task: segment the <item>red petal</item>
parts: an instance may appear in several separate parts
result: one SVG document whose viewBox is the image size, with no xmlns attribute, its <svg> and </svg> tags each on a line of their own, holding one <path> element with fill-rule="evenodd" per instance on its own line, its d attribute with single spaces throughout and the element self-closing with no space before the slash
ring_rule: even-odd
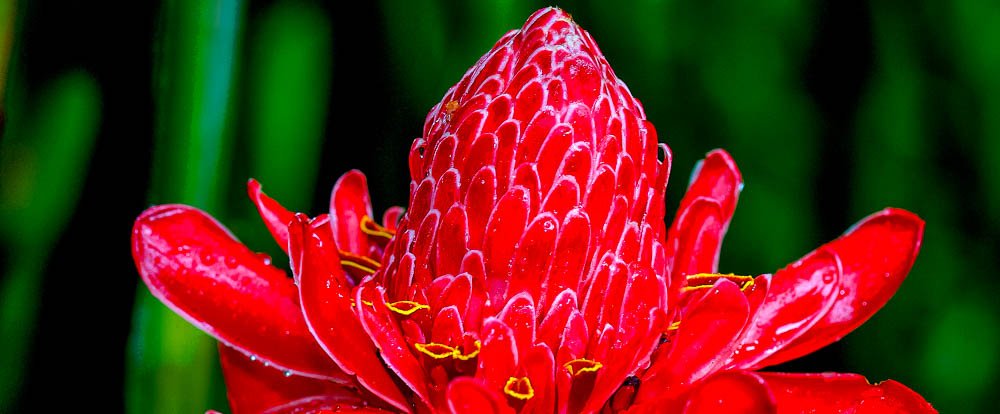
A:
<svg viewBox="0 0 1000 414">
<path fill-rule="evenodd" d="M 672 340 L 670 352 L 654 361 L 645 375 L 636 400 L 643 402 L 656 400 L 658 392 L 673 395 L 684 391 L 687 386 L 717 370 L 731 352 L 734 341 L 747 322 L 749 307 L 746 297 L 736 284 L 726 279 L 720 279 L 704 296 L 684 309 L 680 325 Z"/>
<path fill-rule="evenodd" d="M 363 285 L 356 289 L 355 297 L 357 313 L 365 331 L 378 348 L 385 364 L 425 403 L 429 401 L 427 388 L 428 382 L 425 374 L 416 357 L 411 351 L 410 347 L 392 313 L 386 305 L 384 289 Z M 402 406 L 396 405 L 402 410 L 407 405 L 401 401 Z M 417 312 L 425 312 L 428 310 L 421 310 Z M 367 300 L 371 305 L 365 304 Z"/>
<path fill-rule="evenodd" d="M 293 218 L 294 214 L 287 210 L 276 201 L 265 194 L 262 190 L 261 184 L 253 179 L 248 180 L 248 193 L 251 199 L 254 203 L 261 217 L 272 236 L 279 246 L 287 253 L 288 251 L 288 225 Z"/>
<path fill-rule="evenodd" d="M 771 279 L 767 292 L 752 318 L 753 322 L 748 324 L 730 366 L 739 369 L 753 366 L 784 347 L 805 333 L 828 312 L 837 300 L 839 283 L 842 271 L 839 258 L 824 249 L 811 253 L 801 260 L 775 273 Z"/>
<path fill-rule="evenodd" d="M 666 304 L 666 290 L 663 280 L 659 278 L 650 270 L 633 266 L 629 271 L 627 284 L 621 300 L 622 304 L 618 319 L 610 321 L 615 324 L 616 330 L 613 335 L 614 339 L 607 357 L 597 360 L 604 364 L 598 375 L 585 410 L 597 410 L 620 386 L 627 376 L 637 371 L 638 367 L 645 364 L 658 341 L 664 324 L 663 308 Z"/>
<path fill-rule="evenodd" d="M 844 235 L 818 249 L 837 255 L 842 265 L 842 274 L 837 299 L 825 316 L 802 335 L 781 350 L 755 365 L 760 367 L 781 363 L 812 352 L 838 340 L 868 319 L 890 299 L 907 275 L 917 255 L 923 235 L 924 222 L 914 214 L 903 210 L 889 208 L 869 216 L 854 226 Z"/>
<path fill-rule="evenodd" d="M 233 414 L 248 413 L 256 413 L 304 398 L 315 396 L 324 396 L 346 405 L 363 403 L 362 398 L 352 389 L 329 381 L 319 380 L 293 375 L 287 377 L 279 370 L 265 365 L 260 361 L 253 361 L 241 352 L 219 343 L 219 356 L 225 380 L 230 407 Z"/>
<path fill-rule="evenodd" d="M 364 406 L 364 404 L 352 405 L 345 405 L 340 399 L 324 396 L 314 396 L 305 398 L 280 406 L 262 412 L 262 414 L 311 414 L 344 413 L 379 414 L 392 414 L 392 412 L 377 408 Z"/>
<path fill-rule="evenodd" d="M 351 289 L 345 279 L 334 249 L 323 249 L 324 245 L 330 243 L 331 234 L 323 234 L 322 227 L 305 226 L 303 233 L 303 250 L 299 289 L 302 299 L 302 311 L 315 337 L 329 356 L 347 373 L 357 375 L 357 380 L 370 391 L 393 405 L 405 410 L 408 405 L 376 354 L 374 346 L 357 320 L 352 305 Z M 305 225 L 299 221 L 299 227 Z"/>
<path fill-rule="evenodd" d="M 673 264 L 671 280 L 676 282 L 685 275 L 701 273 L 716 273 L 722 239 L 727 229 L 734 210 L 742 184 L 740 173 L 730 156 L 724 150 L 716 150 L 709 153 L 706 157 L 696 168 L 690 185 L 682 201 L 668 235 L 666 247 Z"/>
<path fill-rule="evenodd" d="M 518 355 L 526 355 L 536 341 L 536 326 L 537 314 L 531 296 L 527 294 L 523 293 L 515 296 L 510 299 L 498 316 L 511 330 L 518 351 Z"/>
<path fill-rule="evenodd" d="M 200 210 L 182 205 L 163 205 L 147 209 L 135 222 L 132 238 L 133 256 L 141 276 L 154 296 L 201 330 L 249 355 L 253 355 L 279 368 L 310 377 L 345 380 L 344 376 L 316 344 L 303 319 L 295 286 L 281 271 L 267 264 L 239 242 L 219 223 Z"/>
<path fill-rule="evenodd" d="M 539 309 L 544 310 L 555 295 L 560 295 L 564 289 L 571 289 L 575 292 L 581 287 L 581 279 L 587 275 L 586 267 L 591 238 L 591 224 L 587 215 L 579 210 L 574 209 L 564 216 L 565 218 L 561 226 L 552 259 L 543 283 L 543 287 Z"/>
<path fill-rule="evenodd" d="M 508 288 L 505 298 L 511 298 L 523 292 L 527 292 L 533 301 L 541 297 L 543 277 L 553 257 L 556 242 L 556 238 L 559 233 L 559 222 L 552 214 L 544 213 L 535 217 L 521 236 L 514 251 L 512 266 L 508 283 Z"/>
<path fill-rule="evenodd" d="M 889 380 L 872 385 L 863 376 L 856 374 L 838 374 L 834 373 L 810 374 L 758 373 L 770 389 L 777 403 L 778 413 L 794 413 L 807 412 L 819 414 L 829 414 L 850 412 L 858 414 L 869 413 L 933 413 L 937 412 L 923 397 L 899 382 Z"/>
<path fill-rule="evenodd" d="M 361 221 L 364 216 L 374 219 L 365 175 L 357 170 L 351 170 L 339 178 L 333 188 L 330 201 L 330 223 L 333 235 L 338 248 L 362 256 L 367 256 L 369 252 L 368 245 L 368 237 L 361 229 Z"/>
<path fill-rule="evenodd" d="M 512 187 L 497 203 L 490 218 L 484 237 L 484 246 L 483 250 L 487 272 L 488 292 L 493 307 L 498 308 L 503 305 L 502 297 L 506 292 L 511 262 L 516 245 L 524 231 L 527 224 L 530 195 L 525 187 Z"/>
<path fill-rule="evenodd" d="M 484 323 L 480 334 L 482 345 L 478 360 L 478 367 L 475 378 L 480 381 L 490 390 L 502 390 L 505 383 L 513 374 L 518 365 L 518 356 L 514 341 L 514 334 L 510 327 L 494 317 L 488 317 Z"/>
<path fill-rule="evenodd" d="M 750 372 L 726 372 L 712 377 L 698 385 L 688 396 L 688 400 L 683 414 L 719 413 L 740 414 L 768 414 L 780 412 L 775 403 L 774 398 L 762 379 Z M 815 412 L 804 410 L 800 412 Z"/>
<path fill-rule="evenodd" d="M 523 357 L 522 366 L 525 370 L 526 375 L 530 380 L 535 396 L 527 401 L 524 407 L 521 411 L 525 413 L 555 413 L 556 393 L 554 377 L 556 370 L 554 358 L 550 349 L 544 344 L 537 344 L 530 347 Z"/>
<path fill-rule="evenodd" d="M 450 381 L 446 395 L 449 408 L 452 414 L 465 414 L 469 413 L 484 414 L 513 414 L 514 412 L 506 403 L 500 394 L 489 389 L 478 380 L 468 377 L 460 377 Z"/>
<path fill-rule="evenodd" d="M 551 349 L 556 349 L 562 341 L 562 338 L 570 317 L 574 311 L 578 312 L 577 298 L 575 290 L 569 289 L 565 289 L 555 297 L 548 311 L 539 326 L 537 335 L 539 342 L 544 343 Z"/>
</svg>

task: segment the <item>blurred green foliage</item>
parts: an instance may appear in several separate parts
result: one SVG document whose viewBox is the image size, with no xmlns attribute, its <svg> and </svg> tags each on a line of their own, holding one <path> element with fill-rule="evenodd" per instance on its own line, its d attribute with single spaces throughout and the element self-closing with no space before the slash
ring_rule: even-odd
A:
<svg viewBox="0 0 1000 414">
<path fill-rule="evenodd" d="M 0 412 L 9 405 L 23 380 L 27 351 L 30 347 L 39 305 L 39 288 L 42 283 L 42 271 L 57 240 L 72 215 L 83 184 L 100 117 L 100 93 L 93 79 L 84 72 L 71 72 L 63 75 L 48 85 L 44 91 L 30 100 L 13 84 L 8 96 L 11 108 L 7 113 L 8 119 L 0 149 L 0 237 L 10 251 L 10 260 L 2 266 L 5 275 L 0 284 L 0 339 L 0 366 L 5 367 L 0 379 Z"/>
<path fill-rule="evenodd" d="M 722 270 L 746 274 L 770 272 L 793 261 L 868 214 L 889 205 L 912 210 L 928 221 L 924 245 L 915 267 L 899 294 L 868 323 L 834 347 L 844 365 L 817 369 L 846 369 L 876 380 L 896 378 L 920 392 L 942 412 L 994 412 L 1000 408 L 992 393 L 998 386 L 1000 323 L 995 295 L 1000 212 L 1000 16 L 996 3 L 973 1 L 897 3 L 881 1 L 851 6 L 796 0 L 766 0 L 749 5 L 667 0 L 641 0 L 629 7 L 594 0 L 560 2 L 596 40 L 619 76 L 627 83 L 675 155 L 668 205 L 677 205 L 694 162 L 715 147 L 727 148 L 740 165 L 746 185 L 723 251 Z M 246 177 L 258 177 L 270 193 L 296 211 L 305 211 L 326 201 L 314 199 L 323 155 L 343 148 L 345 127 L 329 123 L 330 113 L 354 102 L 354 97 L 337 95 L 334 76 L 334 65 L 368 69 L 369 61 L 333 61 L 336 47 L 352 41 L 389 63 L 387 126 L 370 128 L 394 136 L 376 137 L 390 153 L 381 154 L 377 177 L 405 177 L 405 153 L 428 108 L 506 31 L 520 26 L 531 11 L 549 4 L 525 0 L 486 2 L 378 2 L 378 39 L 336 37 L 337 8 L 306 1 L 282 0 L 258 7 L 240 0 L 166 0 L 159 10 L 153 79 L 156 127 L 150 203 L 188 203 L 211 212 L 254 248 L 270 245 L 249 204 L 240 198 Z M 0 228 L 11 255 L 24 260 L 4 264 L 2 336 L 20 338 L 2 343 L 0 366 L 17 366 L 31 335 L 16 322 L 35 313 L 39 271 L 79 192 L 100 113 L 100 90 L 84 72 L 66 73 L 41 95 L 28 100 L 19 88 L 16 58 L 6 79 L 3 58 L 9 49 L 0 30 L 0 87 L 8 77 L 6 125 L 0 147 Z M 132 331 L 125 398 L 130 412 L 193 412 L 226 406 L 212 340 L 172 314 L 140 286 Z M 823 41 L 848 50 L 855 45 L 824 32 L 850 33 L 872 50 L 846 51 L 823 59 Z M 0 373 L 0 398 L 9 398 L 21 374 L 13 368 Z M 859 14 L 847 20 L 871 26 L 838 28 L 832 8 Z M 14 15 L 9 3 L 0 3 L 0 20 L 12 34 Z M 374 195 L 387 195 L 396 183 L 372 181 Z M 404 193 L 375 203 L 406 202 Z M 855 82 L 857 91 L 841 90 L 839 83 Z"/>
<path fill-rule="evenodd" d="M 242 34 L 244 4 L 238 0 L 199 1 L 177 0 L 164 2 L 158 25 L 163 34 L 158 40 L 154 74 L 156 107 L 153 177 L 150 187 L 150 201 L 154 203 L 185 203 L 225 216 L 222 202 L 230 171 L 234 145 L 231 128 L 234 77 L 240 56 L 238 47 Z M 133 333 L 130 338 L 126 390 L 127 408 L 131 413 L 169 413 L 194 412 L 223 404 L 215 341 L 184 321 L 152 297 L 144 286 L 140 286 L 137 296 Z"/>
</svg>

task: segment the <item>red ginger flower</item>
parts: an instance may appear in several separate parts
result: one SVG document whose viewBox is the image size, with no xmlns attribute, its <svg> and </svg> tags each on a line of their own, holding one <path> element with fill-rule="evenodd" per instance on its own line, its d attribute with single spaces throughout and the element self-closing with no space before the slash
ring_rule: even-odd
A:
<svg viewBox="0 0 1000 414">
<path fill-rule="evenodd" d="M 868 318 L 891 297 L 911 267 L 922 237 L 923 222 L 911 213 L 891 208 L 870 216 L 845 234 L 778 272 L 754 277 L 717 273 L 718 251 L 743 181 L 727 153 L 715 150 L 699 165 L 670 230 L 664 224 L 664 195 L 671 157 L 626 86 L 613 73 L 591 37 L 558 8 L 535 12 L 522 29 L 506 34 L 428 114 L 422 138 L 415 140 L 410 153 L 411 193 L 407 212 L 394 207 L 375 223 L 364 176 L 353 170 L 334 186 L 329 213 L 313 218 L 286 211 L 251 181 L 248 190 L 271 233 L 289 255 L 294 281 L 244 246 L 205 213 L 179 204 L 153 207 L 138 217 L 133 233 L 133 253 L 141 275 L 156 298 L 221 342 L 220 351 L 233 412 L 418 412 L 422 413 L 731 412 L 934 412 L 919 395 L 892 380 L 873 386 L 855 374 L 767 374 L 755 370 L 804 355 L 841 338 Z"/>
</svg>

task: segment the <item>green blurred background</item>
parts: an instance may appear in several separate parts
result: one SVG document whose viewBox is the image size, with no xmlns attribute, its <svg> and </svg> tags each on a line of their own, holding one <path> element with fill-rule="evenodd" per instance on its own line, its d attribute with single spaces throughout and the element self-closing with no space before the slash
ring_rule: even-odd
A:
<svg viewBox="0 0 1000 414">
<path fill-rule="evenodd" d="M 0 412 L 36 412 L 42 407 L 140 413 L 195 413 L 226 407 L 213 341 L 168 312 L 142 288 L 129 253 L 131 221 L 149 204 L 181 202 L 209 210 L 252 247 L 283 260 L 244 196 L 247 177 L 258 177 L 272 195 L 298 211 L 323 212 L 334 180 L 351 167 L 367 172 L 377 210 L 407 201 L 408 185 L 404 157 L 428 110 L 506 30 L 519 27 L 532 11 L 549 3 L 515 0 L 492 2 L 399 1 L 357 2 L 178 0 L 116 4 L 35 0 L 0 0 L 0 292 Z M 594 1 L 560 2 L 594 38 L 674 152 L 674 173 L 667 204 L 676 207 L 692 165 L 708 150 L 726 147 L 741 166 L 746 184 L 723 251 L 722 270 L 746 274 L 771 272 L 837 235 L 862 217 L 887 205 L 910 209 L 928 221 L 924 243 L 914 270 L 895 298 L 867 324 L 839 343 L 777 370 L 858 372 L 875 381 L 893 377 L 917 390 L 943 412 L 998 412 L 1000 329 L 995 271 L 1000 265 L 1000 10 L 996 1 L 891 2 L 775 0 L 742 3 L 648 0 L 626 5 Z"/>
</svg>

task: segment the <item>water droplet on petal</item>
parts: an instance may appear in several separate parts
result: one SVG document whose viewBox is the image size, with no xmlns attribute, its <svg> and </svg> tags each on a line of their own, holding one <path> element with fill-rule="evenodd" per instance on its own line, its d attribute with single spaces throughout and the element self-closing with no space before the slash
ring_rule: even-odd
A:
<svg viewBox="0 0 1000 414">
<path fill-rule="evenodd" d="M 543 224 L 543 228 L 546 232 L 554 230 L 555 226 L 555 224 L 550 220 L 546 220 Z"/>
<path fill-rule="evenodd" d="M 252 355 L 249 357 L 252 362 L 257 360 L 257 357 L 254 355 Z"/>
<path fill-rule="evenodd" d="M 207 253 L 203 252 L 200 257 L 202 264 L 206 265 L 210 265 L 214 264 L 217 260 L 216 256 L 209 253 Z"/>
<path fill-rule="evenodd" d="M 833 274 L 827 273 L 823 275 L 823 282 L 828 284 L 833 282 L 834 281 L 834 277 Z"/>
<path fill-rule="evenodd" d="M 283 373 L 284 377 L 286 377 L 287 378 L 292 376 L 292 372 L 289 370 L 284 370 Z"/>
<path fill-rule="evenodd" d="M 256 253 L 255 255 L 266 265 L 271 265 L 272 261 L 272 259 L 268 254 L 264 253 Z"/>
<path fill-rule="evenodd" d="M 236 258 L 230 256 L 225 259 L 225 263 L 227 267 L 234 268 L 238 267 L 238 262 Z"/>
</svg>

